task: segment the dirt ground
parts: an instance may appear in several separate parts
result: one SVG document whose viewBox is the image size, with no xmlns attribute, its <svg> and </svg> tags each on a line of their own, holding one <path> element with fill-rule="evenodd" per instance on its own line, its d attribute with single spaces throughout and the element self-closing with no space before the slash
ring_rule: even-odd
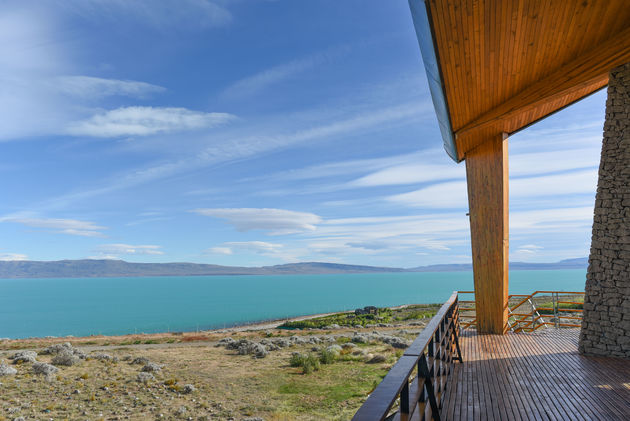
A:
<svg viewBox="0 0 630 421">
<path fill-rule="evenodd" d="M 354 334 L 391 335 L 411 341 L 422 328 L 423 322 L 412 320 L 394 325 L 364 329 L 349 329 L 290 331 L 279 329 L 241 329 L 230 331 L 109 337 L 63 338 L 11 341 L 0 343 L 0 364 L 5 363 L 18 370 L 17 374 L 0 377 L 0 421 L 20 419 L 29 420 L 129 420 L 162 419 L 211 420 L 348 420 L 403 352 L 377 339 L 349 345 Z M 32 363 L 11 364 L 10 357 L 19 349 L 33 349 L 40 352 L 36 361 L 49 363 L 55 355 L 42 355 L 41 350 L 52 344 L 66 341 L 86 354 L 87 358 L 70 367 L 58 366 L 59 371 L 50 377 L 34 374 Z M 300 343 L 271 351 L 263 358 L 238 354 L 237 350 L 215 345 L 221 338 L 247 339 L 253 342 L 291 337 L 322 338 L 319 344 Z M 332 344 L 346 347 L 334 362 L 320 365 L 319 370 L 304 375 L 301 367 L 291 367 L 289 363 L 294 352 L 316 355 Z M 164 367 L 153 374 L 154 378 L 145 383 L 137 380 L 144 365 L 131 363 L 140 356 Z M 94 358 L 98 353 L 106 353 L 118 361 L 105 361 Z M 382 356 L 381 361 L 373 362 L 374 355 Z M 192 385 L 193 392 L 185 386 Z"/>
</svg>

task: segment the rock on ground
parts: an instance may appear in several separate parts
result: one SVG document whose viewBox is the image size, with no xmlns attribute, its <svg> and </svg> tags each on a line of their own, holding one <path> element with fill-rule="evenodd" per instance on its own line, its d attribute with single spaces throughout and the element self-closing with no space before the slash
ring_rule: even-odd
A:
<svg viewBox="0 0 630 421">
<path fill-rule="evenodd" d="M 150 381 L 154 381 L 155 380 L 155 376 L 154 378 L 153 374 L 146 372 L 141 372 L 137 375 L 136 380 L 139 382 L 146 384 Z"/>
<path fill-rule="evenodd" d="M 66 350 L 58 353 L 52 360 L 52 364 L 57 365 L 68 366 L 72 366 L 80 362 L 81 360 L 79 357 L 70 351 Z"/>
<path fill-rule="evenodd" d="M 338 345 L 334 344 L 329 346 L 326 348 L 326 351 L 331 352 L 337 355 L 338 355 L 341 353 L 342 349 L 342 347 Z"/>
<path fill-rule="evenodd" d="M 367 361 L 367 363 L 374 364 L 378 363 L 382 363 L 386 361 L 386 357 L 382 355 L 378 354 L 377 354 Z"/>
<path fill-rule="evenodd" d="M 42 354 L 52 355 L 56 355 L 62 353 L 70 354 L 75 356 L 81 359 L 85 359 L 86 357 L 85 353 L 81 350 L 73 347 L 71 343 L 67 342 L 62 344 L 55 344 L 48 347 L 42 351 Z"/>
<path fill-rule="evenodd" d="M 33 351 L 21 351 L 14 354 L 10 357 L 14 364 L 20 363 L 29 362 L 33 363 L 36 362 L 37 352 Z"/>
<path fill-rule="evenodd" d="M 155 373 L 160 372 L 163 367 L 163 366 L 152 362 L 148 362 L 141 370 L 143 372 L 151 373 Z"/>
<path fill-rule="evenodd" d="M 47 376 L 56 373 L 59 369 L 53 365 L 41 362 L 35 362 L 32 367 L 35 374 L 42 374 Z"/>
<path fill-rule="evenodd" d="M 195 391 L 197 389 L 191 384 L 186 384 L 183 386 L 182 393 L 187 394 L 189 394 Z"/>
<path fill-rule="evenodd" d="M 0 364 L 0 377 L 2 376 L 6 376 L 13 375 L 17 374 L 17 370 L 14 368 L 4 363 Z"/>
<path fill-rule="evenodd" d="M 268 354 L 268 349 L 261 343 L 254 342 L 247 339 L 243 339 L 236 341 L 223 341 L 223 343 L 219 342 L 220 345 L 225 344 L 226 349 L 230 349 L 237 350 L 239 355 L 252 355 L 257 358 L 265 358 Z"/>
<path fill-rule="evenodd" d="M 112 357 L 111 355 L 104 353 L 98 353 L 96 354 L 90 355 L 90 357 L 97 360 L 102 361 L 118 362 L 118 357 L 114 356 Z"/>
</svg>

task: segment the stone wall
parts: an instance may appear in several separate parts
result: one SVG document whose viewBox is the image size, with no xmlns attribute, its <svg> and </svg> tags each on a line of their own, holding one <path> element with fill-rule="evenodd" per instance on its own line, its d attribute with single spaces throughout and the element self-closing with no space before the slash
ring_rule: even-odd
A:
<svg viewBox="0 0 630 421">
<path fill-rule="evenodd" d="M 595 206 L 592 239 L 586 285 L 586 294 L 583 319 L 579 347 L 580 352 L 587 355 L 613 356 L 630 358 L 630 63 L 610 71 L 610 75 L 598 185 Z"/>
</svg>

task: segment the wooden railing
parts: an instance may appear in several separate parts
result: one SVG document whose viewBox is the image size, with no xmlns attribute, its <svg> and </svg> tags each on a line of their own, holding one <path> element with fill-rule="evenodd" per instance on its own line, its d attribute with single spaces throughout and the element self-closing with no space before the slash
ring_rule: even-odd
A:
<svg viewBox="0 0 630 421">
<path fill-rule="evenodd" d="M 581 327 L 583 308 L 562 308 L 563 305 L 582 305 L 582 302 L 572 300 L 567 302 L 567 296 L 572 297 L 579 295 L 583 296 L 585 292 L 565 291 L 536 291 L 531 294 L 513 294 L 508 296 L 508 327 L 514 332 L 531 332 L 543 327 L 552 326 L 557 328 L 564 327 Z M 475 300 L 460 300 L 460 315 L 462 328 L 471 328 L 476 326 Z M 537 295 L 539 299 L 543 296 L 550 296 L 551 307 L 545 307 L 537 306 L 534 299 Z M 474 294 L 474 291 L 459 291 L 459 294 Z"/>
<path fill-rule="evenodd" d="M 454 360 L 462 361 L 462 356 L 458 341 L 459 329 L 458 293 L 454 292 L 389 372 L 353 417 L 353 421 L 373 421 L 394 420 L 407 421 L 412 419 L 417 420 L 440 420 L 440 413 Z"/>
</svg>

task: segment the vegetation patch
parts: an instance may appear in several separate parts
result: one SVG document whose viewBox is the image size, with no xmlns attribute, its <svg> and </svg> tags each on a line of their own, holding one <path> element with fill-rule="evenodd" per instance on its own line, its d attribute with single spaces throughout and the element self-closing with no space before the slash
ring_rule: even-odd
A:
<svg viewBox="0 0 630 421">
<path fill-rule="evenodd" d="M 348 327 L 373 327 L 382 324 L 387 324 L 399 321 L 405 321 L 423 319 L 429 319 L 435 315 L 440 306 L 439 304 L 429 304 L 425 305 L 411 305 L 393 309 L 387 308 L 377 308 L 373 314 L 341 313 L 297 321 L 288 321 L 279 326 L 279 328 L 286 329 L 318 329 Z"/>
</svg>

